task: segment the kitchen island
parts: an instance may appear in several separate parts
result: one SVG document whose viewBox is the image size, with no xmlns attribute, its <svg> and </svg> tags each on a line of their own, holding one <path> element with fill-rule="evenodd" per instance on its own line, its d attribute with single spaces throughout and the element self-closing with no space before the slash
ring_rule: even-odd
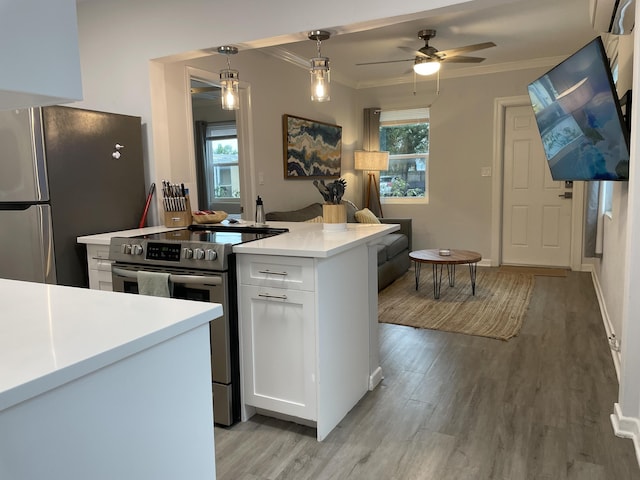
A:
<svg viewBox="0 0 640 480">
<path fill-rule="evenodd" d="M 347 224 L 345 231 L 327 231 L 323 224 L 302 222 L 269 222 L 269 227 L 289 229 L 286 233 L 232 246 L 236 259 L 239 323 L 240 374 L 243 406 L 241 419 L 246 420 L 256 412 L 288 418 L 315 427 L 318 440 L 323 440 L 366 392 L 375 388 L 383 377 L 379 362 L 377 299 L 377 242 L 379 238 L 401 228 L 395 224 Z M 79 242 L 98 247 L 108 243 L 112 236 L 134 236 L 140 232 L 128 231 L 80 238 Z M 236 227 L 253 226 L 253 222 L 240 222 Z"/>
<path fill-rule="evenodd" d="M 210 363 L 209 321 L 222 315 L 222 307 L 217 304 L 124 294 L 0 279 L 0 300 L 3 312 L 0 318 L 0 478 L 18 480 L 42 478 L 97 479 L 131 478 L 142 479 L 215 478 L 215 468 Z"/>
<path fill-rule="evenodd" d="M 234 246 L 237 260 L 243 420 L 250 418 L 255 412 L 287 419 L 317 428 L 317 440 L 323 440 L 358 401 L 382 379 L 378 349 L 377 288 L 377 250 L 374 244 L 378 238 L 398 229 L 395 224 L 348 224 L 346 231 L 325 231 L 322 224 L 307 223 L 269 222 L 270 227 L 289 227 L 289 233 Z"/>
</svg>

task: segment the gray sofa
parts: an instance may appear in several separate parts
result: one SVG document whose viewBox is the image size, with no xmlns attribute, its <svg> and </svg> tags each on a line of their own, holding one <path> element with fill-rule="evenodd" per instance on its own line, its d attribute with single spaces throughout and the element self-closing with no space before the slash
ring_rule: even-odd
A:
<svg viewBox="0 0 640 480">
<path fill-rule="evenodd" d="M 386 235 L 377 241 L 378 287 L 379 291 L 386 287 L 406 272 L 410 266 L 409 253 L 412 247 L 412 219 L 379 218 L 381 223 L 400 224 L 400 230 Z M 291 211 L 271 212 L 266 214 L 266 221 L 288 221 L 301 222 L 313 219 L 322 215 L 322 203 L 313 203 L 301 209 Z M 347 203 L 347 222 L 356 223 L 355 214 L 357 208 L 352 203 Z"/>
</svg>

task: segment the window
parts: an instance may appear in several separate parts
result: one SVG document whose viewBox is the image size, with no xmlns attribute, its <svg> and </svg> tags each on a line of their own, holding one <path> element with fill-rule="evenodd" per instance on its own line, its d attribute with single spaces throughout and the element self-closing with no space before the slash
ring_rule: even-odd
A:
<svg viewBox="0 0 640 480">
<path fill-rule="evenodd" d="M 233 199 L 240 199 L 240 181 L 238 161 L 238 143 L 235 123 L 209 123 L 206 128 L 205 149 L 205 166 L 206 188 L 208 200 L 207 204 L 212 205 L 218 202 Z"/>
<path fill-rule="evenodd" d="M 384 203 L 428 203 L 429 122 L 429 109 L 424 108 L 406 110 L 384 111 L 380 112 L 380 128 L 379 132 L 380 150 L 389 152 L 389 170 L 380 172 L 380 197 Z"/>
</svg>

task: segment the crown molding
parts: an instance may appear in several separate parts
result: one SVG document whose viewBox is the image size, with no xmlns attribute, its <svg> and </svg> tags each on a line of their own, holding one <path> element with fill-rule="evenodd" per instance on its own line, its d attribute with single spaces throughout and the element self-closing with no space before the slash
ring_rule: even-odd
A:
<svg viewBox="0 0 640 480">
<path fill-rule="evenodd" d="M 449 70 L 445 67 L 440 70 L 440 80 L 476 76 L 539 68 L 551 68 L 565 60 L 566 56 L 553 56 L 526 60 L 484 65 L 476 65 L 469 67 Z M 331 73 L 333 81 L 357 90 L 414 83 L 414 74 L 409 74 L 378 80 L 353 81 L 340 74 L 340 72 L 332 68 Z M 259 50 L 263 53 L 291 64 L 299 68 L 309 70 L 309 59 L 300 57 L 282 47 L 272 46 Z M 415 82 L 421 83 L 436 81 L 436 75 L 425 77 L 415 75 Z"/>
</svg>

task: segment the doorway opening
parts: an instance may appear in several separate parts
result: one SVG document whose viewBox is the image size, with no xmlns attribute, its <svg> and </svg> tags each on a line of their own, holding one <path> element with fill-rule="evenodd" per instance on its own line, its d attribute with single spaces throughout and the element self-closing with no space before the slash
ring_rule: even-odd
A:
<svg viewBox="0 0 640 480">
<path fill-rule="evenodd" d="M 194 136 L 194 143 L 196 167 L 196 179 L 198 195 L 198 204 L 200 209 L 227 212 L 231 218 L 240 219 L 242 212 L 242 187 L 240 165 L 239 142 L 235 111 L 222 110 L 220 102 L 220 87 L 206 81 L 192 78 L 190 82 Z"/>
</svg>

